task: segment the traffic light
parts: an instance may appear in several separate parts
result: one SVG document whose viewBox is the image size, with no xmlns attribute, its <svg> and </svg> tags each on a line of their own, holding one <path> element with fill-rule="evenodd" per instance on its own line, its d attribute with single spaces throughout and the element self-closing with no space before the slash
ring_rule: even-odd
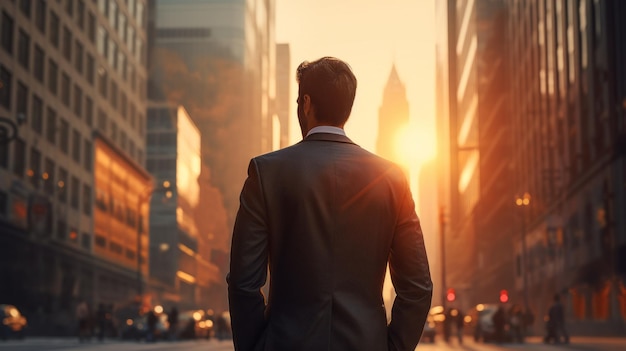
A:
<svg viewBox="0 0 626 351">
<path fill-rule="evenodd" d="M 452 288 L 450 288 L 447 290 L 446 299 L 448 302 L 452 302 L 455 301 L 456 297 L 456 294 L 454 289 Z"/>
<path fill-rule="evenodd" d="M 504 303 L 508 302 L 509 298 L 508 293 L 508 291 L 504 289 L 500 291 L 500 302 Z"/>
</svg>

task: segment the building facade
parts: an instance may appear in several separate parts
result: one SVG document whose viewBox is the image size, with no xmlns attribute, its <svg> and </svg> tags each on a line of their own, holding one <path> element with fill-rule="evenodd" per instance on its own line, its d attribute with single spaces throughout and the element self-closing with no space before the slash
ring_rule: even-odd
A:
<svg viewBox="0 0 626 351">
<path fill-rule="evenodd" d="M 199 210 L 201 160 L 200 133 L 185 109 L 181 106 L 170 105 L 166 103 L 155 104 L 151 103 L 148 109 L 147 160 L 148 169 L 153 176 L 157 185 L 152 192 L 150 199 L 150 276 L 151 282 L 150 291 L 159 304 L 177 304 L 179 308 L 187 309 L 212 307 L 208 297 L 211 283 L 218 280 L 217 267 L 209 262 L 211 252 L 205 248 L 207 239 L 199 233 L 195 215 Z"/>
<path fill-rule="evenodd" d="M 289 44 L 285 43 L 280 43 L 276 45 L 276 112 L 278 119 L 278 132 L 273 141 L 275 149 L 283 148 L 289 145 L 289 133 L 292 115 L 291 104 L 291 83 L 294 78 L 294 73 L 291 67 L 291 57 Z"/>
<path fill-rule="evenodd" d="M 516 190 L 529 195 L 530 203 L 524 211 L 524 237 L 516 242 L 517 257 L 526 271 L 526 284 L 523 274 L 516 277 L 516 287 L 521 290 L 525 285 L 538 313 L 545 312 L 555 292 L 563 296 L 572 333 L 623 334 L 626 315 L 626 295 L 624 253 L 626 234 L 624 219 L 625 191 L 624 175 L 625 97 L 626 71 L 623 64 L 626 50 L 625 27 L 620 19 L 626 14 L 626 6 L 622 1 L 599 0 L 509 1 L 508 39 L 511 44 L 510 57 L 510 94 L 516 98 L 511 104 L 512 127 L 525 133 L 514 133 L 514 166 L 519 178 Z"/>
<path fill-rule="evenodd" d="M 462 0 L 439 4 L 438 15 L 447 32 L 438 36 L 438 99 L 439 137 L 448 135 L 441 147 L 448 150 L 448 166 L 442 167 L 442 178 L 449 174 L 450 186 L 440 192 L 449 191 L 449 211 L 441 214 L 446 238 L 447 288 L 473 282 L 472 288 L 457 292 L 458 303 L 469 305 L 497 301 L 500 289 L 510 292 L 510 303 L 525 304 L 536 317 L 546 314 L 555 294 L 560 294 L 565 305 L 568 328 L 572 334 L 619 335 L 624 333 L 624 318 L 626 314 L 624 246 L 626 231 L 622 214 L 624 207 L 624 124 L 625 68 L 618 63 L 624 60 L 626 27 L 617 19 L 624 15 L 626 6 L 618 1 L 588 0 L 482 1 Z M 534 318 L 533 333 L 544 333 L 541 318 Z M 455 234 L 467 243 L 460 252 L 454 248 Z M 472 155 L 477 152 L 476 172 L 467 173 Z"/>
<path fill-rule="evenodd" d="M 119 305 L 132 302 L 138 293 L 136 256 L 137 231 L 130 228 L 138 225 L 138 220 L 124 220 L 126 228 L 114 240 L 103 242 L 94 232 L 102 230 L 102 238 L 112 238 L 112 232 L 98 225 L 98 216 L 103 210 L 96 205 L 99 183 L 95 176 L 100 166 L 95 157 L 101 152 L 118 160 L 117 164 L 130 172 L 127 179 L 147 187 L 150 181 L 142 166 L 145 161 L 144 143 L 145 89 L 146 73 L 144 52 L 146 36 L 144 17 L 145 2 L 141 0 L 117 1 L 50 1 L 4 1 L 0 3 L 2 38 L 0 57 L 1 102 L 0 115 L 20 123 L 18 138 L 0 147 L 0 220 L 2 247 L 11 254 L 2 257 L 2 282 L 0 292 L 2 300 L 16 304 L 29 317 L 32 333 L 72 333 L 74 309 L 79 300 L 86 300 L 92 307 L 98 303 Z M 107 208 L 108 214 L 133 215 L 121 206 Z M 132 188 L 127 196 L 137 196 L 138 188 Z"/>
</svg>

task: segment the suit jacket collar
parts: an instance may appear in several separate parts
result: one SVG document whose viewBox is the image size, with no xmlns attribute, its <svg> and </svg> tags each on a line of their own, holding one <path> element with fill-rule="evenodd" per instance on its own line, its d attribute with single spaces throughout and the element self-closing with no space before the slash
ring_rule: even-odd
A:
<svg viewBox="0 0 626 351">
<path fill-rule="evenodd" d="M 356 145 L 351 139 L 346 136 L 338 134 L 330 133 L 313 133 L 308 136 L 300 142 L 317 141 L 329 141 L 347 143 Z"/>
</svg>

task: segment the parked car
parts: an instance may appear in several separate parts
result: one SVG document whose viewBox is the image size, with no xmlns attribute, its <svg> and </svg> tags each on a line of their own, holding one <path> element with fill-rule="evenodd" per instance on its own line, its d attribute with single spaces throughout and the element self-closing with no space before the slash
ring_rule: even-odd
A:
<svg viewBox="0 0 626 351">
<path fill-rule="evenodd" d="M 496 340 L 496 333 L 493 318 L 497 311 L 500 305 L 495 303 L 487 303 L 485 304 L 479 304 L 472 308 L 468 314 L 471 318 L 470 326 L 473 327 L 475 341 L 491 342 Z M 504 335 L 505 341 L 510 341 L 510 334 L 508 331 L 508 325 L 505 325 Z"/>
<path fill-rule="evenodd" d="M 120 335 L 122 339 L 129 340 L 142 340 L 146 339 L 148 335 L 147 314 L 127 319 L 125 325 L 121 328 Z M 157 321 L 155 331 L 155 340 L 164 340 L 168 338 L 169 325 L 167 321 L 167 316 L 165 313 L 157 314 Z"/>
<path fill-rule="evenodd" d="M 24 338 L 25 334 L 25 330 L 27 326 L 27 320 L 15 306 L 7 304 L 0 304 L 0 321 L 3 321 L 0 325 L 0 337 L 4 340 L 11 338 L 15 338 L 20 339 Z"/>
<path fill-rule="evenodd" d="M 207 314 L 204 310 L 187 310 L 179 313 L 178 322 L 177 339 L 194 339 L 198 338 L 209 339 L 213 336 L 213 330 L 214 324 Z"/>
</svg>

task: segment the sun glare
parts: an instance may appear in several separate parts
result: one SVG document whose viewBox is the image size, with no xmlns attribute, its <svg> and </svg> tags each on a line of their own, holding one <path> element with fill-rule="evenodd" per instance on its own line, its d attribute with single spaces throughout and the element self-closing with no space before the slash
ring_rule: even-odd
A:
<svg viewBox="0 0 626 351">
<path fill-rule="evenodd" d="M 428 133 L 423 129 L 419 129 L 411 125 L 407 125 L 398 131 L 395 138 L 395 150 L 397 161 L 403 165 L 410 168 L 414 166 L 419 165 L 434 158 L 436 155 L 436 138 L 434 133 Z"/>
</svg>

